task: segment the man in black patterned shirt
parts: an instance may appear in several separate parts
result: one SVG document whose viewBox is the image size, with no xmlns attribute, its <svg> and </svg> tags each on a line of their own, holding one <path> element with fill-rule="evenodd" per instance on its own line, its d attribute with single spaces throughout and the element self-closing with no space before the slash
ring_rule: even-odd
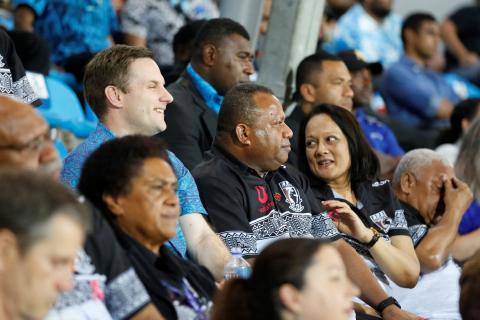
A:
<svg viewBox="0 0 480 320">
<path fill-rule="evenodd" d="M 281 105 L 270 89 L 259 85 L 246 83 L 235 86 L 227 92 L 220 111 L 216 137 L 214 143 L 213 156 L 199 165 L 192 173 L 196 179 L 202 201 L 217 232 L 229 247 L 240 247 L 244 256 L 252 259 L 269 243 L 278 239 L 297 237 L 312 237 L 332 242 L 342 256 L 346 264 L 348 274 L 362 291 L 361 298 L 373 307 L 384 306 L 380 311 L 384 319 L 416 319 L 418 318 L 400 310 L 381 288 L 361 258 L 340 236 L 334 224 L 320 205 L 313 197 L 307 180 L 291 166 L 286 164 L 290 150 L 290 139 L 293 133 L 285 123 L 285 116 Z"/>
</svg>

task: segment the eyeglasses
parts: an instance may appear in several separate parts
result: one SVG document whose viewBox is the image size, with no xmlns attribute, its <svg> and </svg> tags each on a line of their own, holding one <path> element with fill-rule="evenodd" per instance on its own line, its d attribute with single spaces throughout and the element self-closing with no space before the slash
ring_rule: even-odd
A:
<svg viewBox="0 0 480 320">
<path fill-rule="evenodd" d="M 36 137 L 30 141 L 26 143 L 19 145 L 0 145 L 0 149 L 10 149 L 21 152 L 26 150 L 33 151 L 39 151 L 46 143 L 55 141 L 58 138 L 59 134 L 58 130 L 55 128 L 51 128 L 43 134 Z"/>
</svg>

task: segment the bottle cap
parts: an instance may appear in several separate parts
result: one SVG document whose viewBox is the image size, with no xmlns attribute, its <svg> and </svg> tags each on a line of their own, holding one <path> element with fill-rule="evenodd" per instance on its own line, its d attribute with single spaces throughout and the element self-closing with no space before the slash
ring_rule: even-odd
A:
<svg viewBox="0 0 480 320">
<path fill-rule="evenodd" d="M 241 255 L 242 253 L 242 251 L 240 247 L 235 247 L 231 248 L 231 254 L 234 255 Z"/>
</svg>

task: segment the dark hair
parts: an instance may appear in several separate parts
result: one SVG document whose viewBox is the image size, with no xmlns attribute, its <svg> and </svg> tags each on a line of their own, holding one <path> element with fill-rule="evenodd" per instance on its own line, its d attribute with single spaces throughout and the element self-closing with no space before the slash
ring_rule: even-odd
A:
<svg viewBox="0 0 480 320">
<path fill-rule="evenodd" d="M 85 232 L 88 231 L 90 224 L 90 214 L 84 205 L 79 202 L 76 195 L 66 187 L 55 181 L 51 177 L 28 171 L 10 170 L 0 170 L 0 229 L 6 229 L 11 231 L 16 237 L 22 251 L 26 251 L 33 245 L 48 234 L 48 226 L 53 217 L 60 215 L 66 216 L 82 227 Z"/>
<path fill-rule="evenodd" d="M 237 124 L 244 123 L 249 125 L 253 124 L 256 118 L 257 112 L 256 113 L 257 107 L 253 97 L 258 93 L 264 93 L 273 95 L 273 91 L 267 87 L 252 83 L 241 83 L 228 90 L 222 103 L 218 117 L 217 136 L 221 138 L 222 136 L 231 134 L 234 130 Z"/>
<path fill-rule="evenodd" d="M 225 288 L 217 295 L 213 310 L 212 320 L 230 319 L 235 320 L 254 320 L 259 319 L 280 320 L 282 308 L 278 293 L 279 288 L 284 284 L 290 284 L 300 290 L 304 287 L 305 274 L 312 261 L 313 257 L 324 244 L 321 240 L 292 238 L 277 241 L 267 247 L 256 259 L 251 277 L 247 279 L 236 279 L 227 283 Z"/>
<path fill-rule="evenodd" d="M 229 36 L 233 34 L 237 34 L 248 40 L 250 40 L 249 34 L 245 28 L 239 23 L 231 19 L 227 18 L 215 18 L 207 21 L 200 30 L 197 35 L 195 39 L 193 51 L 192 56 L 192 61 L 200 61 L 202 56 L 202 48 L 207 44 L 212 44 L 218 47 L 224 39 Z"/>
<path fill-rule="evenodd" d="M 405 18 L 402 25 L 401 33 L 401 37 L 404 47 L 406 46 L 406 41 L 405 32 L 407 29 L 412 30 L 417 33 L 420 29 L 423 23 L 426 22 L 435 22 L 436 20 L 433 15 L 432 15 L 428 13 L 418 12 L 419 13 L 414 13 Z"/>
<path fill-rule="evenodd" d="M 374 180 L 378 178 L 380 165 L 378 158 L 369 144 L 363 132 L 353 114 L 349 111 L 339 106 L 328 104 L 322 104 L 315 107 L 309 115 L 304 120 L 301 125 L 300 132 L 299 148 L 298 152 L 299 156 L 299 169 L 308 175 L 311 180 L 323 182 L 311 172 L 307 160 L 305 138 L 305 130 L 307 125 L 313 117 L 322 114 L 326 114 L 335 122 L 347 139 L 351 162 L 350 171 L 349 173 L 352 190 L 355 190 L 359 183 L 368 180 Z"/>
<path fill-rule="evenodd" d="M 103 200 L 102 195 L 107 194 L 113 196 L 127 195 L 130 191 L 132 179 L 140 174 L 143 167 L 144 161 L 148 158 L 160 158 L 170 163 L 169 161 L 164 142 L 159 138 L 139 135 L 131 135 L 109 141 L 102 145 L 88 157 L 83 167 L 78 189 L 83 195 L 105 214 L 108 219 L 112 219 L 111 214 Z"/>
<path fill-rule="evenodd" d="M 106 99 L 104 91 L 107 86 L 112 85 L 117 87 L 124 92 L 128 92 L 128 80 L 129 66 L 134 60 L 142 58 L 149 58 L 154 59 L 151 51 L 146 48 L 123 45 L 115 45 L 96 54 L 86 66 L 83 83 L 84 85 L 84 94 L 87 101 L 100 120 L 105 114 L 107 110 L 106 103 Z"/>
<path fill-rule="evenodd" d="M 478 303 L 478 298 L 480 295 L 480 249 L 463 265 L 462 273 L 459 281 L 461 289 L 459 303 L 459 310 L 463 320 L 473 320 L 478 319 L 478 315 L 480 314 L 480 306 Z"/>
<path fill-rule="evenodd" d="M 203 19 L 201 20 L 196 20 L 182 26 L 177 32 L 174 36 L 173 41 L 172 47 L 175 54 L 179 49 L 181 45 L 187 45 L 191 42 L 195 41 L 198 34 L 201 29 L 205 24 L 208 20 Z"/>
<path fill-rule="evenodd" d="M 322 50 L 317 52 L 304 58 L 300 63 L 297 68 L 296 73 L 296 79 L 295 83 L 296 91 L 293 96 L 292 99 L 297 101 L 301 99 L 300 88 L 302 84 L 307 83 L 312 84 L 313 81 L 312 76 L 314 74 L 322 71 L 323 63 L 325 61 L 338 61 L 343 62 L 343 60 L 337 56 L 328 53 Z"/>
<path fill-rule="evenodd" d="M 472 121 L 480 111 L 480 99 L 478 98 L 469 99 L 463 100 L 456 104 L 450 117 L 450 127 L 443 132 L 439 137 L 438 144 L 449 143 L 454 143 L 458 141 L 461 137 L 463 133 L 462 123 L 463 119 L 468 119 L 466 120 Z"/>
</svg>

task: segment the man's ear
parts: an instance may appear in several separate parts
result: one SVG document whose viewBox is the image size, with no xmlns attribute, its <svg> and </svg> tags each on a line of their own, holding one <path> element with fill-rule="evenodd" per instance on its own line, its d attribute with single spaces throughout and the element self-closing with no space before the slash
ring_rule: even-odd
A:
<svg viewBox="0 0 480 320">
<path fill-rule="evenodd" d="M 299 314 L 302 310 L 301 299 L 301 294 L 299 290 L 290 284 L 284 284 L 279 288 L 278 293 L 280 302 L 285 309 L 295 314 Z"/>
<path fill-rule="evenodd" d="M 10 230 L 4 229 L 0 229 L 0 274 L 6 270 L 9 262 L 14 254 L 18 254 L 18 244 L 15 236 Z"/>
<path fill-rule="evenodd" d="M 411 194 L 416 184 L 416 178 L 412 173 L 408 172 L 401 174 L 400 183 L 401 192 L 407 195 Z"/>
<path fill-rule="evenodd" d="M 405 44 L 412 44 L 412 40 L 413 42 L 417 35 L 417 33 L 412 29 L 407 28 L 404 30 Z"/>
<path fill-rule="evenodd" d="M 122 205 L 122 198 L 120 197 L 116 197 L 104 193 L 102 196 L 103 201 L 106 203 L 107 207 L 111 213 L 115 216 L 120 216 L 124 215 L 125 212 Z"/>
<path fill-rule="evenodd" d="M 252 130 L 248 125 L 244 124 L 238 124 L 235 128 L 235 135 L 238 142 L 244 145 L 250 145 L 251 143 L 250 137 L 252 132 Z"/>
<path fill-rule="evenodd" d="M 300 93 L 304 101 L 309 103 L 312 104 L 315 102 L 315 93 L 316 89 L 315 88 L 312 84 L 305 83 L 300 86 Z"/>
<path fill-rule="evenodd" d="M 112 85 L 108 85 L 104 90 L 105 96 L 109 103 L 113 108 L 120 109 L 123 107 L 123 92 L 117 87 Z"/>
<path fill-rule="evenodd" d="M 202 47 L 202 62 L 207 66 L 211 67 L 215 64 L 218 57 L 218 49 L 212 44 L 207 44 Z"/>
</svg>

